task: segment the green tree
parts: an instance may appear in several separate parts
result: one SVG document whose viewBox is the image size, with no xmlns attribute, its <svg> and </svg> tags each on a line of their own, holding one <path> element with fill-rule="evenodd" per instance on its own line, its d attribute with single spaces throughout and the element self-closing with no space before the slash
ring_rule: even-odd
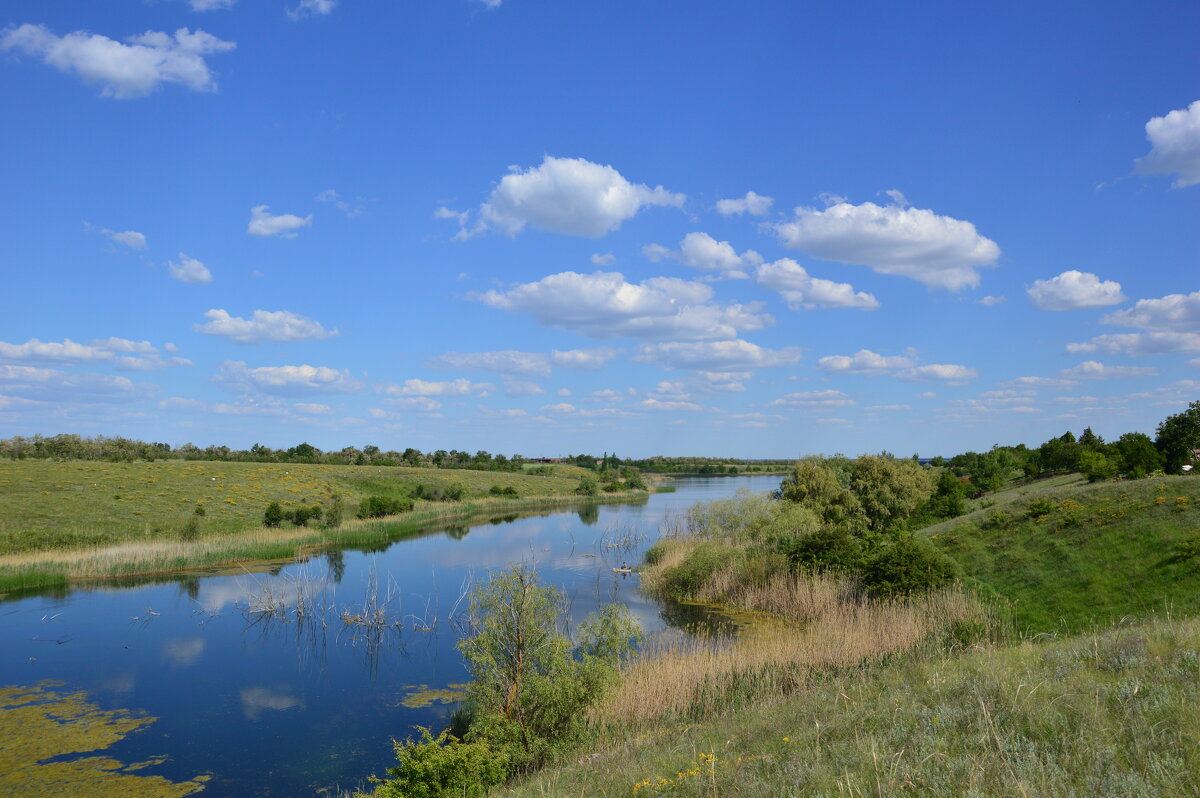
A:
<svg viewBox="0 0 1200 798">
<path fill-rule="evenodd" d="M 599 489 L 596 479 L 589 474 L 580 475 L 579 483 L 575 491 L 576 494 L 587 496 L 597 496 Z"/>
<path fill-rule="evenodd" d="M 284 519 L 284 513 L 282 508 L 279 503 L 274 501 L 269 503 L 264 513 L 263 525 L 267 527 L 278 527 Z"/>
<path fill-rule="evenodd" d="M 1086 449 L 1080 453 L 1079 464 L 1079 471 L 1091 482 L 1097 482 L 1112 479 L 1118 474 L 1118 464 L 1100 451 Z"/>
<path fill-rule="evenodd" d="M 801 460 L 795 463 L 789 476 L 784 479 L 779 490 L 780 499 L 808 507 L 825 523 L 839 524 L 860 521 L 864 516 L 863 509 L 854 493 L 842 486 L 833 470 L 815 460 Z"/>
<path fill-rule="evenodd" d="M 1167 473 L 1176 474 L 1182 473 L 1182 466 L 1191 462 L 1194 458 L 1194 451 L 1200 448 L 1200 401 L 1192 401 L 1185 411 L 1168 417 L 1158 425 L 1155 444 L 1163 459 Z"/>
<path fill-rule="evenodd" d="M 1132 478 L 1141 478 L 1163 467 L 1163 458 L 1151 439 L 1145 433 L 1124 433 L 1112 446 L 1121 473 Z"/>
<path fill-rule="evenodd" d="M 882 532 L 896 527 L 930 498 L 934 490 L 933 482 L 928 472 L 913 461 L 881 456 L 862 456 L 853 461 L 851 487 L 865 518 L 868 529 L 875 532 Z"/>
</svg>

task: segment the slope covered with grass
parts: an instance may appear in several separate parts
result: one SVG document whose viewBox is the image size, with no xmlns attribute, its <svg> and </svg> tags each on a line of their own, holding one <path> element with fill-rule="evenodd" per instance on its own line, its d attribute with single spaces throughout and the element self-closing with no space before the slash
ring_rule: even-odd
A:
<svg viewBox="0 0 1200 798">
<path fill-rule="evenodd" d="M 1029 633 L 1082 630 L 1160 609 L 1189 614 L 1200 612 L 1200 478 L 1168 476 L 1088 485 L 1069 481 L 1051 485 L 1033 484 L 1009 490 L 965 516 L 923 529 L 922 533 L 961 564 L 969 580 L 1007 604 L 1018 632 Z"/>
</svg>

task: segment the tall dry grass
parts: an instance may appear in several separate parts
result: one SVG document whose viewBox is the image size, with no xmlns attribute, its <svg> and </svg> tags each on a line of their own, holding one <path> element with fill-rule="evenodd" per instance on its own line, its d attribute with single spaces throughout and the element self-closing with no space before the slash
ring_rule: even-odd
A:
<svg viewBox="0 0 1200 798">
<path fill-rule="evenodd" d="M 765 612 L 735 639 L 670 632 L 651 638 L 638 657 L 625 667 L 620 685 L 593 713 L 596 724 L 651 725 L 669 717 L 694 718 L 748 704 L 779 699 L 797 690 L 814 671 L 870 665 L 945 638 L 960 623 L 982 623 L 986 613 L 980 602 L 962 591 L 947 591 L 905 600 L 883 601 L 857 598 L 851 583 L 833 576 L 779 574 L 760 585 L 717 586 L 713 589 L 737 607 Z"/>
</svg>

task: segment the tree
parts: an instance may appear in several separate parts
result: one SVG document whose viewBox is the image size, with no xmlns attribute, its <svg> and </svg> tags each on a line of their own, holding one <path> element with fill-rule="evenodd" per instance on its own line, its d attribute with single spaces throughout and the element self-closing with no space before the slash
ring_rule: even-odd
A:
<svg viewBox="0 0 1200 798">
<path fill-rule="evenodd" d="M 1142 478 L 1163 467 L 1163 459 L 1150 437 L 1143 433 L 1125 433 L 1112 446 L 1121 474 L 1133 478 Z"/>
<path fill-rule="evenodd" d="M 793 466 L 791 474 L 782 481 L 779 493 L 782 500 L 803 505 L 814 511 L 823 522 L 839 524 L 852 522 L 863 519 L 863 509 L 854 493 L 840 484 L 834 472 L 818 461 L 812 460 L 800 460 Z"/>
<path fill-rule="evenodd" d="M 1089 449 L 1085 449 L 1081 454 L 1079 460 L 1079 471 L 1091 482 L 1098 482 L 1114 478 L 1118 472 L 1118 466 L 1116 462 L 1109 458 L 1102 452 Z"/>
<path fill-rule="evenodd" d="M 1189 404 L 1188 409 L 1178 414 L 1170 416 L 1158 425 L 1155 443 L 1156 447 L 1164 459 L 1166 473 L 1177 474 L 1182 473 L 1182 466 L 1191 462 L 1194 457 L 1194 450 L 1200 449 L 1200 401 L 1194 401 Z"/>
<path fill-rule="evenodd" d="M 934 490 L 933 482 L 928 472 L 913 461 L 880 456 L 861 456 L 853 462 L 851 488 L 865 517 L 868 529 L 877 532 L 885 531 L 898 525 L 930 498 Z"/>
</svg>

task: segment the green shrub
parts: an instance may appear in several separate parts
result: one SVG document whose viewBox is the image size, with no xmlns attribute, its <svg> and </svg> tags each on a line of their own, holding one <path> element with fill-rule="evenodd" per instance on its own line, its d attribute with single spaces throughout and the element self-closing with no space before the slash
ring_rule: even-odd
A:
<svg viewBox="0 0 1200 798">
<path fill-rule="evenodd" d="M 660 540 L 654 543 L 644 554 L 644 560 L 647 565 L 655 565 L 661 562 L 662 558 L 665 554 L 667 546 L 665 542 Z"/>
<path fill-rule="evenodd" d="M 515 498 L 519 498 L 519 495 L 515 487 L 511 486 L 502 487 L 498 485 L 492 485 L 489 491 L 490 495 L 495 496 Z"/>
<path fill-rule="evenodd" d="M 330 498 L 329 504 L 325 508 L 322 518 L 322 528 L 329 530 L 340 528 L 344 515 L 344 504 L 340 493 L 333 493 Z"/>
<path fill-rule="evenodd" d="M 826 571 L 856 572 L 862 565 L 865 559 L 861 541 L 842 526 L 826 525 L 816 531 L 779 541 L 778 550 L 787 557 L 794 568 L 810 571 Z"/>
<path fill-rule="evenodd" d="M 697 593 L 714 573 L 733 563 L 741 553 L 739 549 L 712 543 L 701 543 L 693 548 L 679 564 L 664 571 L 662 577 L 663 590 L 671 599 L 682 600 Z"/>
<path fill-rule="evenodd" d="M 320 519 L 322 515 L 323 509 L 320 505 L 315 505 L 308 507 L 302 505 L 300 506 L 283 512 L 283 517 L 298 526 L 306 526 L 310 519 Z"/>
<path fill-rule="evenodd" d="M 575 491 L 576 494 L 586 496 L 594 496 L 598 494 L 599 490 L 596 480 L 588 474 L 580 475 L 579 483 Z"/>
<path fill-rule="evenodd" d="M 197 540 L 200 536 L 200 519 L 195 513 L 186 519 L 179 533 L 179 539 L 184 542 L 189 542 Z"/>
<path fill-rule="evenodd" d="M 446 487 L 444 493 L 447 501 L 459 501 L 465 496 L 466 490 L 462 484 L 458 483 L 452 483 Z"/>
<path fill-rule="evenodd" d="M 280 526 L 284 518 L 284 513 L 282 508 L 279 503 L 274 501 L 269 503 L 264 513 L 263 526 L 271 528 Z"/>
<path fill-rule="evenodd" d="M 1007 525 L 1012 520 L 1012 516 L 1003 511 L 996 511 L 981 524 L 981 528 L 992 529 L 998 529 Z"/>
<path fill-rule="evenodd" d="M 390 780 L 381 782 L 373 793 L 376 798 L 474 798 L 485 795 L 490 788 L 504 782 L 508 773 L 508 757 L 506 753 L 491 748 L 487 742 L 464 742 L 444 731 L 435 739 L 428 728 L 418 727 L 420 740 L 409 739 L 394 744 L 399 766 L 387 769 Z"/>
<path fill-rule="evenodd" d="M 1054 503 L 1048 499 L 1040 499 L 1030 503 L 1027 509 L 1027 517 L 1031 519 L 1038 519 L 1048 515 L 1054 510 Z"/>
<path fill-rule="evenodd" d="M 370 496 L 362 500 L 356 515 L 361 519 L 382 517 L 411 511 L 414 505 L 413 500 L 406 498 L 395 498 L 379 496 Z"/>
<path fill-rule="evenodd" d="M 924 592 L 951 584 L 960 576 L 960 570 L 957 564 L 926 541 L 905 535 L 880 548 L 865 564 L 861 573 L 863 587 L 873 596 L 885 598 Z"/>
</svg>

